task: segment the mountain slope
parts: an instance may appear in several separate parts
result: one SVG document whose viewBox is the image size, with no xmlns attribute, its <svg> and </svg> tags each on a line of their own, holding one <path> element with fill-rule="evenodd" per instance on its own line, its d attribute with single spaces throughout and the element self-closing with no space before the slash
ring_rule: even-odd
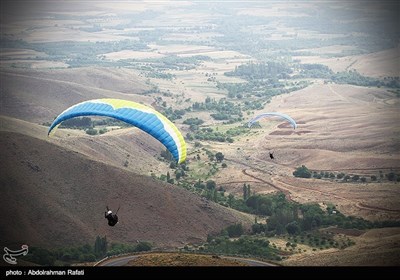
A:
<svg viewBox="0 0 400 280">
<path fill-rule="evenodd" d="M 66 69 L 48 70 L 34 70 L 26 69 L 3 72 L 0 72 L 0 88 L 2 95 L 2 103 L 1 114 L 36 123 L 50 122 L 59 114 L 70 106 L 83 101 L 91 99 L 104 98 L 117 98 L 150 104 L 153 102 L 153 98 L 142 94 L 144 91 L 149 90 L 149 86 L 144 84 L 137 75 L 126 70 L 112 70 L 100 68 L 85 68 L 74 71 Z"/>
<path fill-rule="evenodd" d="M 90 136 L 81 130 L 71 129 L 59 129 L 50 137 L 47 136 L 48 127 L 13 118 L 4 116 L 0 116 L 1 131 L 6 131 L 20 133 L 35 138 L 45 140 L 69 150 L 77 152 L 93 160 L 101 162 L 139 174 L 148 175 L 152 172 L 156 174 L 166 174 L 170 169 L 168 164 L 157 159 L 165 148 L 160 142 L 148 134 L 137 128 L 127 128 L 114 130 L 101 135 Z"/>
<path fill-rule="evenodd" d="M 7 246 L 24 244 L 47 247 L 80 244 L 87 242 L 92 243 L 97 235 L 106 236 L 110 241 L 129 242 L 144 240 L 152 242 L 159 246 L 175 246 L 190 242 L 198 242 L 206 239 L 207 234 L 219 231 L 230 224 L 241 222 L 248 226 L 252 221 L 248 216 L 206 201 L 195 195 L 173 185 L 167 184 L 92 160 L 78 153 L 53 144 L 44 140 L 13 132 L 0 132 L 1 157 L 0 194 L 4 202 L 0 207 L 3 218 L 0 234 L 2 242 L 1 246 Z M 121 205 L 119 213 L 120 223 L 114 228 L 108 227 L 103 213 L 107 204 L 114 209 Z"/>
</svg>

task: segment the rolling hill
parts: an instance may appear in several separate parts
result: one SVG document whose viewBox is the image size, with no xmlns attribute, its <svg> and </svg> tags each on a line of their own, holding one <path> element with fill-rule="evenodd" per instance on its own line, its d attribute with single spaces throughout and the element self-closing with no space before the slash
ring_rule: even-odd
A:
<svg viewBox="0 0 400 280">
<path fill-rule="evenodd" d="M 22 69 L 4 72 L 0 72 L 2 99 L 2 115 L 5 115 L 32 122 L 40 123 L 52 121 L 56 116 L 70 106 L 76 103 L 91 99 L 104 98 L 117 98 L 152 104 L 153 98 L 140 93 L 150 89 L 138 75 L 127 70 L 111 70 L 103 68 L 84 68 L 77 71 L 68 69 L 42 70 Z"/>
<path fill-rule="evenodd" d="M 148 241 L 153 242 L 158 246 L 180 246 L 186 243 L 204 241 L 209 233 L 217 232 L 229 225 L 240 222 L 248 226 L 252 220 L 245 215 L 220 206 L 202 199 L 198 196 L 172 185 L 168 184 L 93 160 L 77 152 L 72 151 L 44 140 L 14 132 L 4 131 L 0 132 L 1 154 L 0 194 L 5 202 L 1 204 L 0 209 L 4 218 L 0 231 L 2 243 L 7 246 L 25 244 L 44 247 L 64 246 L 86 243 L 92 243 L 97 235 L 105 236 L 112 241 L 125 242 Z M 107 204 L 115 210 L 121 204 L 120 223 L 116 227 L 110 228 L 105 221 L 103 212 Z"/>
</svg>

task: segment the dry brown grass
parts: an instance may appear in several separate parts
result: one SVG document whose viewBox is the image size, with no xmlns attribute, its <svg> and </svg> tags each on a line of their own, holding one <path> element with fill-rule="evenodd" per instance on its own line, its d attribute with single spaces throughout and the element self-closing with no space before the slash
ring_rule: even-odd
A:
<svg viewBox="0 0 400 280">
<path fill-rule="evenodd" d="M 400 74 L 399 62 L 400 56 L 400 47 L 364 55 L 350 56 L 335 58 L 328 58 L 321 56 L 296 56 L 292 59 L 298 59 L 303 63 L 316 63 L 325 65 L 332 69 L 335 72 L 352 70 L 356 70 L 363 75 L 371 77 L 376 77 L 381 78 L 386 76 L 393 77 L 398 77 Z M 325 54 L 332 52 L 340 53 L 343 49 L 343 46 L 333 49 L 328 49 L 324 48 L 318 49 L 308 49 L 304 51 L 310 51 L 317 54 L 321 52 Z"/>
<path fill-rule="evenodd" d="M 384 228 L 382 229 L 372 229 L 359 236 L 350 238 L 357 244 L 343 249 L 332 249 L 313 252 L 313 251 L 295 255 L 284 261 L 283 260 L 283 265 L 295 266 L 400 266 L 400 228 Z"/>
<path fill-rule="evenodd" d="M 108 241 L 130 243 L 139 240 L 151 241 L 157 246 L 182 246 L 182 244 L 204 242 L 208 234 L 218 232 L 230 224 L 241 222 L 248 227 L 253 220 L 248 216 L 206 201 L 186 190 L 97 161 L 92 160 L 84 155 L 40 139 L 18 133 L 1 131 L 0 136 L 1 147 L 0 154 L 1 160 L 0 173 L 0 194 L 5 203 L 1 204 L 0 209 L 4 216 L 4 227 L 0 228 L 2 246 L 13 244 L 25 244 L 50 248 L 87 243 L 92 243 L 97 235 L 107 236 Z M 121 209 L 119 213 L 120 221 L 116 227 L 112 228 L 107 225 L 103 214 L 106 204 L 115 209 L 121 204 Z"/>
<path fill-rule="evenodd" d="M 129 70 L 98 68 L 81 68 L 78 69 L 36 70 L 28 69 L 10 70 L 6 72 L 0 72 L 0 78 L 2 82 L 2 103 L 1 114 L 37 123 L 48 122 L 52 121 L 55 117 L 71 105 L 90 99 L 103 98 L 117 98 L 130 100 L 150 105 L 153 101 L 151 97 L 140 95 L 146 90 L 150 88 L 145 82 L 136 72 Z"/>
<path fill-rule="evenodd" d="M 195 254 L 175 253 L 155 253 L 149 254 L 141 255 L 134 259 L 128 262 L 127 266 L 245 266 L 244 262 L 241 262 L 234 260 L 222 258 L 216 256 Z"/>
</svg>

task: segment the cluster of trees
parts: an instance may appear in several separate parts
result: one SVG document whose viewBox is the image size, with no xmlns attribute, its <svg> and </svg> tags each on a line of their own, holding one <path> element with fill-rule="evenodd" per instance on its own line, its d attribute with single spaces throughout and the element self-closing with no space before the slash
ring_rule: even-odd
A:
<svg viewBox="0 0 400 280">
<path fill-rule="evenodd" d="M 171 80 L 177 76 L 169 73 L 164 73 L 160 71 L 150 71 L 144 75 L 149 78 L 155 78 L 162 79 Z"/>
<path fill-rule="evenodd" d="M 182 123 L 189 125 L 192 132 L 187 133 L 186 138 L 189 140 L 195 140 L 193 139 L 202 140 L 208 140 L 220 142 L 227 142 L 231 143 L 234 141 L 233 137 L 236 136 L 247 133 L 249 131 L 248 127 L 244 126 L 240 126 L 231 128 L 224 132 L 214 131 L 214 129 L 210 127 L 206 127 L 200 128 L 200 125 L 204 123 L 204 121 L 196 117 L 197 118 L 189 118 Z"/>
<path fill-rule="evenodd" d="M 304 81 L 298 81 L 291 83 L 285 82 L 281 82 L 280 80 L 272 78 L 265 78 L 257 80 L 255 79 L 250 80 L 246 83 L 221 83 L 217 82 L 217 88 L 224 89 L 228 91 L 228 98 L 234 98 L 246 100 L 253 104 L 252 106 L 243 106 L 242 110 L 260 109 L 264 107 L 265 103 L 269 101 L 272 97 L 281 94 L 283 94 L 302 89 L 308 86 L 310 82 Z M 249 100 L 253 96 L 258 99 Z M 289 76 L 284 79 L 290 79 Z M 263 101 L 259 100 L 262 97 Z"/>
<path fill-rule="evenodd" d="M 186 182 L 179 182 L 179 185 L 187 189 L 197 193 L 209 200 L 222 204 L 226 206 L 228 199 L 225 195 L 225 189 L 222 187 L 217 188 L 217 183 L 213 180 L 208 180 L 204 182 L 199 178 L 194 184 Z M 220 163 L 222 168 L 228 167 L 224 161 L 224 153 L 220 152 L 213 153 L 206 149 L 206 153 L 209 159 L 212 163 L 209 164 L 210 168 L 207 177 L 214 175 L 218 170 L 218 164 Z"/>
<path fill-rule="evenodd" d="M 190 130 L 194 131 L 198 130 L 200 125 L 204 123 L 204 121 L 203 120 L 198 118 L 198 117 L 194 118 L 189 118 L 184 121 L 183 120 L 183 124 L 185 124 L 189 125 Z"/>
<path fill-rule="evenodd" d="M 347 174 L 342 172 L 338 173 L 331 172 L 325 171 L 318 171 L 320 172 L 309 170 L 306 166 L 302 165 L 301 167 L 297 167 L 293 174 L 296 177 L 307 178 L 326 179 L 335 180 L 340 180 L 343 182 L 360 182 L 364 183 L 369 181 L 372 182 L 381 181 L 385 179 L 385 178 L 390 181 L 395 181 L 400 182 L 400 174 L 398 174 L 393 171 L 389 172 L 390 173 L 385 174 L 381 171 L 379 171 L 379 175 L 370 175 L 368 179 L 365 175 L 352 174 Z"/>
<path fill-rule="evenodd" d="M 231 240 L 226 237 L 219 237 L 214 239 L 203 247 L 205 252 L 219 254 L 237 255 L 241 256 L 254 256 L 272 260 L 279 260 L 281 259 L 278 254 L 280 252 L 269 246 L 269 241 L 261 239 L 255 239 L 247 236 L 243 236 L 236 240 Z"/>
<path fill-rule="evenodd" d="M 343 249 L 347 247 L 351 246 L 355 244 L 355 242 L 348 238 L 334 238 L 334 234 L 330 233 L 326 233 L 317 231 L 307 233 L 303 232 L 303 233 L 296 235 L 288 235 L 287 240 L 285 251 L 289 248 L 289 251 L 294 251 L 295 247 L 299 244 L 304 244 L 315 248 L 311 249 L 315 252 L 318 247 L 321 250 L 331 248 L 338 248 Z"/>
<path fill-rule="evenodd" d="M 253 95 L 259 97 L 266 96 L 271 97 L 275 95 L 285 93 L 305 87 L 307 83 L 289 88 L 285 87 L 284 83 L 280 82 L 277 78 L 282 79 L 317 78 L 325 79 L 340 84 L 349 84 L 361 86 L 370 86 L 379 87 L 400 88 L 400 81 L 399 77 L 387 77 L 380 79 L 363 76 L 355 70 L 346 71 L 334 73 L 329 67 L 321 64 L 294 64 L 292 68 L 298 68 L 299 73 L 291 76 L 292 72 L 291 68 L 288 64 L 278 63 L 261 63 L 257 64 L 252 63 L 241 65 L 236 67 L 235 71 L 224 73 L 228 76 L 238 76 L 243 77 L 251 82 L 245 83 L 226 84 L 218 83 L 216 87 L 228 90 L 228 97 L 242 99 L 245 95 L 247 98 Z M 278 70 L 282 71 L 279 77 L 276 75 Z"/>
<path fill-rule="evenodd" d="M 186 172 L 189 170 L 189 167 L 183 164 L 176 166 L 176 164 L 173 164 L 173 166 L 171 162 L 170 168 L 172 165 L 175 170 L 174 172 L 175 178 L 175 179 L 172 177 L 169 171 L 167 171 L 166 175 L 162 174 L 160 176 L 158 179 L 162 181 L 165 181 L 171 184 L 174 184 L 176 178 L 177 181 L 181 179 L 183 177 L 187 176 Z"/>
<path fill-rule="evenodd" d="M 303 232 L 310 231 L 320 227 L 331 226 L 335 225 L 342 228 L 365 229 L 385 226 L 395 226 L 400 224 L 400 222 L 393 221 L 374 222 L 351 216 L 346 216 L 339 212 L 336 208 L 328 206 L 325 211 L 317 204 L 300 204 L 286 201 L 284 193 L 269 195 L 257 195 L 249 197 L 245 204 L 256 214 L 269 216 L 266 224 L 257 223 L 253 225 L 253 233 L 268 232 L 272 232 L 278 234 L 299 234 Z"/>
<path fill-rule="evenodd" d="M 169 162 L 169 167 L 174 170 L 175 179 L 178 180 L 182 178 L 182 177 L 186 177 L 189 170 L 189 166 L 185 163 L 177 164 L 172 155 L 168 150 L 169 149 L 165 149 L 165 150 L 161 152 L 160 156 Z M 151 175 L 153 178 L 168 182 L 169 183 L 174 184 L 175 180 L 172 177 L 169 171 L 168 170 L 166 174 L 161 174 L 158 179 L 157 177 L 153 172 Z"/>
<path fill-rule="evenodd" d="M 288 77 L 292 73 L 292 69 L 285 64 L 280 62 L 270 61 L 269 62 L 253 63 L 253 62 L 237 66 L 236 66 L 234 71 L 223 73 L 227 76 L 237 76 L 242 77 L 247 80 L 262 79 L 266 79 L 270 78 L 275 79 L 284 79 Z"/>
<path fill-rule="evenodd" d="M 294 76 L 293 78 L 317 78 L 330 79 L 334 73 L 330 68 L 324 65 L 320 64 L 300 64 L 299 66 L 300 70 L 299 74 Z"/>
<path fill-rule="evenodd" d="M 364 76 L 355 70 L 345 71 L 335 73 L 328 67 L 324 65 L 318 64 L 300 64 L 297 66 L 301 72 L 298 74 L 293 76 L 292 78 L 319 78 L 336 83 L 341 84 L 350 84 L 360 86 L 383 87 L 391 88 L 395 88 L 395 89 L 400 87 L 400 81 L 399 77 L 385 77 L 384 79 L 380 79 L 369 77 Z"/>
<path fill-rule="evenodd" d="M 395 88 L 399 88 L 400 86 L 400 81 L 398 77 L 396 78 L 387 78 L 383 80 L 382 80 L 375 78 L 367 77 L 362 75 L 355 70 L 351 70 L 353 71 L 343 72 L 339 72 L 331 76 L 331 80 L 336 83 L 343 84 L 350 84 L 360 86 L 386 87 Z"/>
<path fill-rule="evenodd" d="M 210 57 L 201 55 L 194 56 L 188 57 L 180 57 L 176 55 L 171 55 L 160 58 L 154 59 L 145 59 L 146 65 L 139 64 L 133 60 L 124 60 L 127 62 L 131 62 L 135 68 L 139 69 L 146 72 L 146 77 L 151 77 L 167 79 L 171 79 L 175 78 L 175 75 L 169 73 L 165 73 L 162 71 L 169 70 L 176 70 L 180 71 L 193 69 L 201 63 L 201 62 L 210 60 Z"/>
<path fill-rule="evenodd" d="M 198 181 L 194 183 L 193 188 L 194 186 L 194 191 L 200 194 L 200 195 L 208 200 L 218 203 L 220 203 L 225 200 L 225 196 L 224 195 L 225 191 L 226 190 L 221 187 L 217 188 L 215 181 L 211 180 L 206 181 L 206 183 L 205 183 L 199 179 Z"/>
<path fill-rule="evenodd" d="M 177 119 L 181 119 L 186 112 L 186 110 L 182 109 L 176 109 L 174 110 L 171 106 L 167 108 L 166 107 L 163 111 L 163 114 L 169 119 L 172 121 L 176 120 Z"/>
<path fill-rule="evenodd" d="M 130 125 L 122 121 L 111 118 L 104 118 L 100 120 L 93 120 L 89 117 L 77 117 L 75 118 L 74 118 L 63 121 L 60 125 L 61 128 L 80 129 L 85 130 L 86 133 L 90 135 L 104 134 L 108 131 L 105 127 L 98 129 L 94 128 L 97 126 L 114 126 L 127 127 Z"/>
<path fill-rule="evenodd" d="M 208 128 L 204 128 L 197 130 L 193 133 L 187 133 L 186 138 L 189 140 L 195 140 L 193 139 L 200 140 L 208 140 L 220 142 L 226 142 L 233 143 L 234 139 L 226 133 L 215 131 L 211 128 L 210 127 Z"/>
<path fill-rule="evenodd" d="M 211 58 L 207 56 L 199 55 L 187 57 L 182 57 L 175 55 L 170 55 L 152 60 L 149 60 L 153 62 L 152 65 L 153 68 L 157 68 L 159 70 L 173 69 L 174 70 L 188 70 L 193 69 L 202 62 L 210 60 Z"/>
<path fill-rule="evenodd" d="M 305 165 L 301 165 L 303 166 L 296 168 L 296 169 L 293 173 L 294 176 L 296 177 L 307 178 L 311 178 L 311 172 Z"/>
<path fill-rule="evenodd" d="M 21 259 L 31 262 L 35 264 L 51 266 L 56 265 L 69 265 L 73 263 L 92 262 L 99 260 L 105 257 L 124 253 L 133 252 L 147 251 L 151 250 L 152 246 L 149 242 L 140 242 L 134 245 L 117 243 L 113 243 L 109 244 L 105 235 L 104 237 L 97 236 L 93 246 L 89 244 L 85 244 L 77 247 L 67 247 L 50 250 L 43 248 L 33 246 L 29 247 L 29 253 Z"/>
<path fill-rule="evenodd" d="M 245 184 L 244 182 L 243 187 L 243 200 L 246 201 L 251 195 L 251 191 L 250 184 Z"/>
<path fill-rule="evenodd" d="M 265 239 L 252 237 L 247 235 L 243 235 L 244 231 L 242 224 L 236 224 L 229 226 L 223 230 L 216 236 L 210 235 L 207 236 L 207 243 L 200 247 L 199 250 L 210 253 L 221 254 L 233 255 L 240 256 L 254 256 L 272 260 L 281 260 L 280 254 L 279 250 L 270 246 L 270 242 Z M 240 238 L 233 240 L 229 238 L 236 238 L 238 237 Z"/>
<path fill-rule="evenodd" d="M 94 125 L 90 117 L 81 117 L 77 118 L 74 118 L 63 121 L 60 125 L 60 128 L 70 128 L 77 129 L 92 128 Z"/>
<path fill-rule="evenodd" d="M 107 66 L 128 66 L 127 62 L 119 61 L 114 62 L 112 61 L 104 61 L 104 57 L 102 55 L 105 53 L 122 51 L 123 50 L 134 50 L 139 51 L 149 49 L 145 43 L 135 40 L 126 39 L 114 42 L 93 42 L 85 41 L 51 42 L 32 43 L 24 42 L 16 42 L 12 40 L 7 41 L 9 45 L 24 45 L 26 49 L 31 49 L 40 52 L 46 53 L 49 56 L 45 59 L 57 61 L 64 61 L 72 67 L 81 67 L 89 65 L 94 65 L 98 66 L 102 65 Z"/>
<path fill-rule="evenodd" d="M 244 200 L 240 198 L 236 198 L 233 194 L 226 195 L 224 187 L 218 187 L 214 180 L 209 180 L 204 183 L 202 180 L 198 179 L 193 185 L 193 188 L 188 187 L 187 189 L 198 193 L 207 199 L 215 202 L 226 207 L 228 207 L 244 212 L 251 213 L 251 210 L 245 205 Z M 244 188 L 250 192 L 250 185 L 244 185 Z M 223 162 L 221 166 L 225 166 Z"/>
<path fill-rule="evenodd" d="M 212 117 L 216 119 L 220 119 L 233 120 L 240 121 L 243 116 L 242 113 L 241 106 L 232 102 L 227 100 L 228 99 L 223 98 L 217 101 L 208 97 L 207 97 L 204 102 L 194 102 L 188 110 L 195 111 L 209 111 L 213 112 Z"/>
</svg>

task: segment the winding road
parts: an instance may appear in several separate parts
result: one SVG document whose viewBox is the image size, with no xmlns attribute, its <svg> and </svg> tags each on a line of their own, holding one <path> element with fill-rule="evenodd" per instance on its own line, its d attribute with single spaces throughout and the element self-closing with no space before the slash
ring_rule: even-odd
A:
<svg viewBox="0 0 400 280">
<path fill-rule="evenodd" d="M 139 255 L 129 255 L 112 258 L 107 259 L 96 264 L 93 266 L 123 266 L 127 265 L 130 261 L 142 255 L 144 254 Z M 259 260 L 243 258 L 237 257 L 223 256 L 219 256 L 217 257 L 236 261 L 242 262 L 250 266 L 276 266 L 275 264 L 264 262 Z"/>
</svg>

